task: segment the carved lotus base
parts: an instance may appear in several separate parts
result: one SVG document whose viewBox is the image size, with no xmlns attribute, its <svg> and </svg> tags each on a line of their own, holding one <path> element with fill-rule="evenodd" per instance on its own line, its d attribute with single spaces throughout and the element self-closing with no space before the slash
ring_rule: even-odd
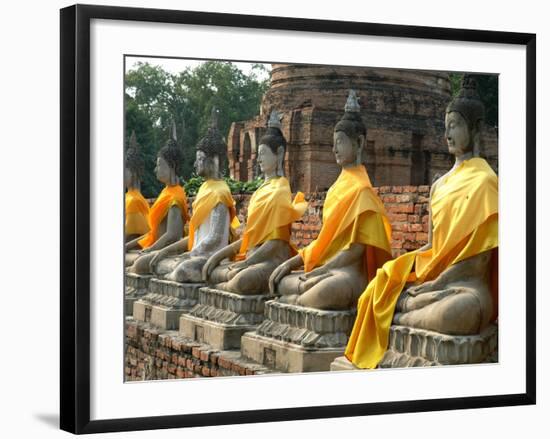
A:
<svg viewBox="0 0 550 439">
<path fill-rule="evenodd" d="M 264 306 L 267 299 L 266 295 L 241 295 L 208 287 L 202 287 L 199 292 L 199 303 L 189 311 L 181 315 L 179 326 L 180 335 L 190 338 L 198 342 L 207 344 L 216 349 L 224 350 L 229 349 L 239 349 L 241 345 L 241 337 L 244 333 L 255 330 L 264 318 Z"/>
<path fill-rule="evenodd" d="M 141 275 L 133 273 L 125 273 L 125 315 L 132 315 L 134 302 L 135 302 L 146 294 L 147 294 L 148 290 L 149 282 L 152 277 L 151 275 Z"/>
<path fill-rule="evenodd" d="M 265 319 L 254 332 L 245 333 L 241 340 L 241 352 L 243 356 L 271 368 L 286 372 L 329 371 L 331 362 L 343 353 L 356 316 L 356 310 L 342 311 L 326 311 L 281 303 L 272 300 L 265 303 Z"/>
<path fill-rule="evenodd" d="M 378 367 L 383 368 L 469 364 L 489 362 L 496 362 L 498 358 L 498 326 L 490 325 L 478 335 L 468 336 L 455 336 L 409 327 L 395 325 L 390 328 L 390 336 L 388 348 Z M 358 369 L 344 357 L 336 359 L 331 366 L 331 370 L 354 370 Z"/>
<path fill-rule="evenodd" d="M 198 302 L 198 290 L 205 285 L 202 283 L 182 283 L 154 278 L 149 281 L 149 292 L 134 303 L 133 316 L 135 320 L 146 322 L 165 330 L 177 330 L 179 326 L 179 318 L 182 313 L 190 310 Z"/>
</svg>

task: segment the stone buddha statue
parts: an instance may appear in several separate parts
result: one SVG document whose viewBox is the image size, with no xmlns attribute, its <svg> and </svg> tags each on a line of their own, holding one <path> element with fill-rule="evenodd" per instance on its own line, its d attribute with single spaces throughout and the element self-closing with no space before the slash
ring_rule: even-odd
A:
<svg viewBox="0 0 550 439">
<path fill-rule="evenodd" d="M 266 181 L 255 191 L 250 200 L 247 215 L 247 222 L 242 238 L 214 253 L 208 260 L 203 269 L 203 277 L 207 283 L 225 291 L 246 295 L 268 294 L 268 278 L 276 267 L 297 253 L 290 244 L 291 224 L 302 216 L 308 206 L 302 193 L 298 193 L 292 202 L 289 181 L 284 177 L 283 166 L 286 147 L 286 141 L 281 131 L 281 116 L 273 109 L 267 125 L 266 133 L 260 138 L 258 150 L 258 164 Z"/>
<path fill-rule="evenodd" d="M 484 115 L 484 107 L 477 92 L 475 79 L 465 76 L 459 94 L 447 106 L 445 118 L 445 135 L 449 151 L 455 158 L 454 166 L 432 185 L 429 204 L 430 210 L 428 244 L 416 251 L 405 254 L 385 264 L 359 300 L 358 315 L 346 351 L 346 358 L 360 368 L 374 368 L 382 358 L 387 347 L 389 330 L 391 323 L 453 335 L 478 335 L 496 316 L 496 305 L 498 230 L 498 178 L 486 161 L 478 156 L 480 137 Z"/>
<path fill-rule="evenodd" d="M 126 266 L 131 265 L 129 271 L 138 273 L 144 257 L 148 254 L 159 250 L 181 239 L 184 232 L 184 226 L 188 219 L 188 210 L 186 194 L 183 188 L 179 183 L 178 173 L 182 158 L 182 152 L 177 142 L 175 124 L 173 124 L 170 140 L 158 153 L 155 171 L 159 181 L 166 185 L 158 196 L 150 210 L 148 218 L 149 231 L 143 235 L 126 243 Z M 130 251 L 136 249 L 142 249 L 139 251 Z"/>
<path fill-rule="evenodd" d="M 147 201 L 140 192 L 140 184 L 144 166 L 143 160 L 139 152 L 139 145 L 137 144 L 135 132 L 132 131 L 127 149 L 126 148 L 124 176 L 126 189 L 125 200 L 125 242 L 131 241 L 146 234 L 149 230 L 148 219 L 149 209 L 149 205 Z"/>
<path fill-rule="evenodd" d="M 226 144 L 218 129 L 218 110 L 213 109 L 211 122 L 206 135 L 197 143 L 195 167 L 196 174 L 205 179 L 198 192 L 192 205 L 192 214 L 189 224 L 189 236 L 179 240 L 137 261 L 133 268 L 138 273 L 144 274 L 151 273 L 163 278 L 179 282 L 196 283 L 202 282 L 202 269 L 208 258 L 214 253 L 227 245 L 235 237 L 235 229 L 239 224 L 236 214 L 235 204 L 228 186 L 222 178 L 221 171 L 226 159 L 227 149 Z"/>
<path fill-rule="evenodd" d="M 278 301 L 286 303 L 326 310 L 346 310 L 355 307 L 358 298 L 378 268 L 391 257 L 390 239 L 391 230 L 383 204 L 374 192 L 366 170 L 361 161 L 366 135 L 366 128 L 362 120 L 357 96 L 352 89 L 347 99 L 344 116 L 335 126 L 333 151 L 341 172 L 337 180 L 329 189 L 323 206 L 322 227 L 317 238 L 295 256 L 280 265 L 272 274 L 269 280 L 270 292 L 279 296 Z"/>
</svg>

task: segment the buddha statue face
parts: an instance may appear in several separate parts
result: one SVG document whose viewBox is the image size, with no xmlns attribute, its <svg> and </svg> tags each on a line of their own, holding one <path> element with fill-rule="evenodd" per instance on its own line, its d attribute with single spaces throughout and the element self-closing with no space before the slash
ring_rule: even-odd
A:
<svg viewBox="0 0 550 439">
<path fill-rule="evenodd" d="M 343 131 L 336 131 L 334 134 L 333 152 L 335 155 L 336 162 L 342 167 L 347 167 L 356 165 L 358 160 L 358 154 L 362 145 L 361 141 L 364 141 L 364 136 L 358 136 L 359 138 L 354 141 Z"/>
<path fill-rule="evenodd" d="M 173 182 L 175 174 L 174 170 L 170 166 L 166 160 L 162 157 L 158 156 L 155 169 L 156 176 L 159 181 L 168 185 L 170 184 L 174 184 Z"/>
<path fill-rule="evenodd" d="M 448 146 L 449 152 L 455 156 L 459 156 L 472 151 L 472 137 L 467 122 L 461 114 L 455 111 L 453 111 L 446 113 L 445 120 L 445 136 Z"/>
<path fill-rule="evenodd" d="M 258 149 L 258 163 L 260 167 L 262 173 L 267 176 L 277 174 L 278 169 L 280 160 L 280 156 L 284 155 L 284 147 L 280 145 L 277 149 L 277 153 L 274 153 L 270 147 L 265 144 L 261 144 Z"/>
<path fill-rule="evenodd" d="M 196 159 L 194 165 L 195 170 L 196 174 L 206 179 L 211 178 L 217 178 L 218 174 L 217 157 L 209 157 L 205 152 L 201 150 L 197 150 L 196 155 Z"/>
</svg>

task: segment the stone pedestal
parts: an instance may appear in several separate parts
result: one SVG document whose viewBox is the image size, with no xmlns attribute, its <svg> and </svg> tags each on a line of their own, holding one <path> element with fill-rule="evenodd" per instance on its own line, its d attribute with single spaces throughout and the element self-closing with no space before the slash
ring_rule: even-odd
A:
<svg viewBox="0 0 550 439">
<path fill-rule="evenodd" d="M 388 349 L 378 366 L 380 368 L 410 367 L 419 366 L 432 366 L 481 363 L 498 361 L 498 329 L 497 325 L 491 325 L 478 335 L 468 336 L 454 336 L 421 329 L 395 325 L 390 328 L 390 335 Z M 331 370 L 358 370 L 355 366 L 344 357 L 339 357 L 331 365 Z"/>
<path fill-rule="evenodd" d="M 267 299 L 265 295 L 241 295 L 208 287 L 202 287 L 199 292 L 199 303 L 187 313 L 183 314 L 180 318 L 179 330 L 181 335 L 201 343 L 205 343 L 216 349 L 224 350 L 239 349 L 241 345 L 241 337 L 245 332 L 254 331 L 264 319 L 264 306 Z"/>
<path fill-rule="evenodd" d="M 205 285 L 202 283 L 182 283 L 154 278 L 149 281 L 149 292 L 134 303 L 133 312 L 133 318 L 138 321 L 148 322 L 157 327 L 167 330 L 177 330 L 179 326 L 179 318 L 182 313 L 190 310 L 193 306 L 197 304 L 199 289 Z"/>
<path fill-rule="evenodd" d="M 356 314 L 356 310 L 342 311 L 326 311 L 281 303 L 272 300 L 265 303 L 265 319 L 255 331 L 244 334 L 241 340 L 241 354 L 245 357 L 270 368 L 285 372 L 295 373 L 299 372 L 328 371 L 333 360 L 343 354 Z"/>
<path fill-rule="evenodd" d="M 141 275 L 127 272 L 125 275 L 125 315 L 131 316 L 133 313 L 133 306 L 136 301 L 145 295 L 148 291 L 149 282 L 152 277 L 151 275 Z"/>
</svg>

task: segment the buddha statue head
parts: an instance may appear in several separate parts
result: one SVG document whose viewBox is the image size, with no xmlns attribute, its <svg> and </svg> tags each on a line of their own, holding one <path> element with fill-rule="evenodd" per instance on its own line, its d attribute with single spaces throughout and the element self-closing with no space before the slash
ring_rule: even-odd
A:
<svg viewBox="0 0 550 439">
<path fill-rule="evenodd" d="M 221 178 L 222 171 L 225 169 L 227 157 L 227 145 L 218 128 L 218 120 L 219 110 L 213 107 L 212 111 L 210 125 L 205 136 L 199 141 L 196 147 L 196 151 L 195 170 L 196 174 L 206 179 L 217 179 Z"/>
<path fill-rule="evenodd" d="M 457 96 L 453 98 L 446 108 L 445 123 L 445 137 L 448 144 L 449 152 L 455 156 L 461 156 L 468 153 L 478 156 L 481 140 L 481 132 L 485 115 L 485 109 L 477 91 L 477 85 L 476 81 L 472 76 L 464 75 L 462 82 L 461 88 Z"/>
<path fill-rule="evenodd" d="M 366 140 L 367 129 L 361 117 L 360 108 L 355 90 L 350 90 L 345 107 L 345 112 L 342 118 L 336 125 L 334 131 L 334 138 L 333 151 L 335 155 L 336 161 L 341 167 L 350 167 L 358 165 L 362 163 L 362 154 Z"/>
<path fill-rule="evenodd" d="M 128 190 L 133 189 L 139 189 L 142 175 L 144 170 L 144 162 L 139 152 L 139 146 L 136 139 L 135 131 L 132 131 L 126 150 L 125 157 L 125 169 L 124 173 L 125 185 Z"/>
<path fill-rule="evenodd" d="M 284 176 L 284 159 L 286 148 L 286 140 L 281 131 L 281 122 L 282 116 L 275 110 L 273 110 L 268 121 L 266 133 L 259 139 L 258 156 L 258 163 L 261 171 L 266 178 L 272 176 Z"/>
<path fill-rule="evenodd" d="M 175 123 L 173 121 L 171 131 L 170 138 L 164 147 L 160 149 L 157 157 L 157 161 L 155 171 L 158 180 L 169 186 L 175 185 L 179 183 L 178 175 L 180 168 L 183 154 L 177 142 L 176 129 Z"/>
</svg>

